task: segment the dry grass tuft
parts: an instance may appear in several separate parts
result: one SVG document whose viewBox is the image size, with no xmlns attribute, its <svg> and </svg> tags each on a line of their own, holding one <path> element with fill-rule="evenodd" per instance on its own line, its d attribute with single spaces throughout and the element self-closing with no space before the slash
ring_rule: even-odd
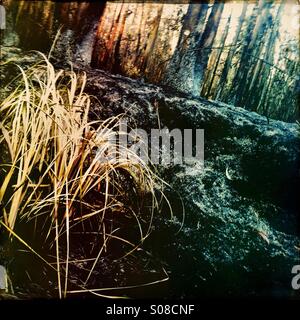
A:
<svg viewBox="0 0 300 320">
<path fill-rule="evenodd" d="M 89 122 L 88 115 L 92 98 L 84 92 L 86 81 L 85 73 L 79 76 L 73 71 L 55 70 L 53 66 L 43 54 L 39 53 L 41 60 L 25 71 L 19 66 L 20 74 L 17 87 L 1 102 L 0 111 L 2 136 L 0 146 L 8 151 L 8 160 L 1 164 L 6 175 L 0 181 L 0 199 L 3 210 L 2 225 L 14 236 L 45 262 L 53 266 L 46 258 L 41 256 L 24 240 L 13 231 L 17 222 L 36 220 L 50 221 L 46 239 L 54 239 L 56 258 L 57 285 L 60 298 L 67 295 L 69 280 L 69 265 L 72 236 L 72 230 L 79 226 L 83 229 L 90 224 L 92 230 L 96 230 L 101 240 L 98 250 L 81 289 L 88 290 L 86 286 L 101 256 L 107 249 L 108 242 L 113 238 L 132 247 L 129 254 L 138 246 L 118 235 L 119 225 L 115 227 L 113 221 L 121 215 L 134 217 L 138 226 L 140 243 L 149 235 L 154 211 L 159 207 L 161 199 L 165 195 L 161 192 L 163 183 L 149 165 L 133 153 L 123 150 L 112 142 L 115 135 L 124 134 L 117 131 L 123 115 L 104 120 Z M 151 201 L 149 216 L 142 216 L 143 202 L 146 198 Z M 160 189 L 159 198 L 155 195 Z"/>
</svg>

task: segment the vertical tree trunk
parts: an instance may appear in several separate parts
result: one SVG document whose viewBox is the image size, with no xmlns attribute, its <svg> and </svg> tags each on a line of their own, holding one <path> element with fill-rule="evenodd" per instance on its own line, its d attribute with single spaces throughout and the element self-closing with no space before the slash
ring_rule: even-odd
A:
<svg viewBox="0 0 300 320">
<path fill-rule="evenodd" d="M 196 46 L 196 41 L 201 35 L 205 26 L 205 21 L 208 9 L 208 4 L 190 4 L 184 19 L 180 34 L 174 54 L 167 67 L 166 73 L 163 80 L 163 83 L 179 90 L 180 91 L 188 93 L 193 93 L 193 87 L 194 67 L 196 56 L 195 52 Z"/>
<path fill-rule="evenodd" d="M 259 95 L 257 84 L 257 80 L 260 73 L 263 67 L 262 54 L 265 39 L 269 32 L 271 28 L 273 19 L 270 11 L 272 4 L 266 3 L 254 29 L 253 34 L 252 40 L 249 47 L 249 53 L 248 60 L 250 63 L 247 75 L 240 84 L 240 87 L 238 101 L 238 105 L 242 106 L 250 110 L 255 111 L 257 107 L 257 101 L 253 101 L 251 104 L 251 100 L 256 99 Z"/>
<path fill-rule="evenodd" d="M 214 68 L 211 70 L 209 70 L 209 74 L 205 81 L 204 80 L 204 84 L 202 87 L 201 96 L 203 97 L 207 97 L 207 99 L 210 95 L 213 84 L 216 77 L 216 75 L 219 65 L 221 56 L 222 56 L 225 45 L 226 40 L 228 35 L 231 18 L 231 16 L 229 16 L 227 20 L 226 26 L 221 39 L 221 44 L 220 48 L 216 49 L 215 58 L 212 62 L 211 64 Z"/>
<path fill-rule="evenodd" d="M 274 63 L 275 43 L 276 39 L 278 38 L 279 32 L 280 19 L 284 6 L 283 0 L 281 1 L 274 20 L 271 31 L 269 34 L 269 38 L 266 42 L 266 48 L 264 56 L 264 60 L 270 63 Z M 268 115 L 267 111 L 268 107 L 265 105 L 267 93 L 272 86 L 273 81 L 272 80 L 274 77 L 274 71 L 272 74 L 272 69 L 270 65 L 265 66 L 266 71 L 264 73 L 261 77 L 261 82 L 263 82 L 263 89 L 259 96 L 260 96 L 257 108 L 258 111 L 261 110 L 263 114 Z M 269 102 L 270 105 L 273 102 L 269 101 Z"/>
<path fill-rule="evenodd" d="M 242 81 L 247 75 L 248 70 L 250 66 L 248 65 L 249 57 L 249 47 L 252 39 L 253 31 L 257 21 L 258 15 L 262 9 L 265 1 L 260 0 L 259 5 L 255 5 L 247 26 L 243 33 L 245 41 L 243 46 L 242 51 L 237 69 L 237 71 L 231 84 L 231 87 L 226 97 L 227 102 L 234 103 L 236 102 L 239 93 L 239 89 L 242 83 Z"/>
<path fill-rule="evenodd" d="M 264 60 L 272 64 L 274 63 L 275 45 L 276 40 L 279 34 L 278 32 L 281 14 L 284 6 L 284 4 L 282 1 L 279 6 L 271 27 L 271 29 L 269 33 L 269 37 L 266 41 L 265 46 Z M 272 81 L 272 66 L 265 64 L 262 69 L 259 73 L 259 79 L 257 86 L 261 88 L 258 101 L 255 102 L 257 111 L 263 109 L 265 112 L 266 108 L 264 107 L 266 94 L 270 88 L 270 84 Z M 255 82 L 253 81 L 250 87 L 249 92 L 251 92 Z M 258 74 L 254 78 L 255 80 L 258 76 Z M 248 96 L 248 101 L 250 100 L 250 96 Z M 266 112 L 265 115 L 269 115 Z M 271 104 L 271 100 L 269 103 Z"/>
<path fill-rule="evenodd" d="M 197 43 L 196 47 L 197 49 L 196 53 L 196 57 L 194 69 L 193 94 L 200 97 L 200 87 L 202 83 L 207 65 L 210 53 L 211 53 L 211 48 L 215 38 L 223 10 L 224 6 L 224 3 L 216 2 L 213 7 L 207 22 L 206 27 L 201 37 Z"/>
<path fill-rule="evenodd" d="M 239 82 L 236 82 L 235 100 L 235 104 L 238 106 L 247 108 L 252 109 L 252 107 L 245 104 L 249 93 L 249 88 L 254 79 L 258 73 L 254 71 L 260 69 L 261 61 L 256 58 L 260 57 L 263 44 L 264 38 L 267 32 L 272 17 L 270 13 L 270 9 L 272 4 L 261 1 L 259 6 L 260 10 L 260 14 L 256 20 L 254 27 L 251 34 L 251 38 L 246 47 L 246 52 L 245 50 L 241 62 L 242 69 L 241 72 L 241 77 L 239 78 Z"/>
<path fill-rule="evenodd" d="M 222 71 L 221 78 L 219 84 L 218 92 L 216 98 L 221 100 L 227 102 L 228 94 L 228 86 L 230 85 L 229 72 L 229 71 L 232 67 L 233 58 L 238 49 L 241 33 L 245 20 L 248 5 L 247 1 L 244 1 L 242 11 L 239 20 L 234 39 L 233 38 L 232 44 L 228 51 L 228 55 L 226 59 L 224 67 Z"/>
<path fill-rule="evenodd" d="M 143 58 L 143 61 L 140 68 L 141 72 L 145 72 L 148 62 L 150 54 L 152 53 L 157 39 L 159 27 L 163 10 L 164 6 L 164 4 L 161 4 L 159 8 L 158 13 L 154 22 L 153 27 L 148 38 L 146 47 Z"/>
<path fill-rule="evenodd" d="M 94 48 L 92 59 L 92 66 L 96 66 L 101 65 L 106 62 L 108 68 L 106 69 L 111 70 L 112 64 L 111 66 L 112 54 L 113 48 L 115 43 L 115 39 L 118 34 L 119 22 L 121 17 L 122 11 L 124 4 L 117 3 L 114 9 L 114 13 L 113 17 L 111 21 L 109 21 L 110 26 L 109 26 L 105 16 L 102 17 L 99 24 L 97 34 L 97 38 L 95 43 Z M 107 33 L 109 34 L 109 38 L 103 38 L 102 34 L 106 34 Z"/>
</svg>

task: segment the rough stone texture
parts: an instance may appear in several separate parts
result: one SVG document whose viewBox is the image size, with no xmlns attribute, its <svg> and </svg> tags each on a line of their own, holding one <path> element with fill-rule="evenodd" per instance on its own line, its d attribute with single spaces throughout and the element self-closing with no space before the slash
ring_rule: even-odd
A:
<svg viewBox="0 0 300 320">
<path fill-rule="evenodd" d="M 297 190 L 299 186 L 299 125 L 275 121 L 246 110 L 218 102 L 207 101 L 166 91 L 163 88 L 96 70 L 85 69 L 88 75 L 87 91 L 95 95 L 101 102 L 93 110 L 97 116 L 104 117 L 126 112 L 132 116 L 139 127 L 147 129 L 157 127 L 157 108 L 162 125 L 170 128 L 197 128 L 205 130 L 205 161 L 204 170 L 199 162 L 161 168 L 164 177 L 171 185 L 173 189 L 168 192 L 178 221 L 172 222 L 157 218 L 156 228 L 147 246 L 155 254 L 165 261 L 171 271 L 170 296 L 227 295 L 292 296 L 296 294 L 290 287 L 292 265 L 299 264 L 299 241 Z M 178 193 L 184 202 L 186 215 L 182 230 L 178 233 L 182 217 L 182 211 L 178 197 Z"/>
</svg>

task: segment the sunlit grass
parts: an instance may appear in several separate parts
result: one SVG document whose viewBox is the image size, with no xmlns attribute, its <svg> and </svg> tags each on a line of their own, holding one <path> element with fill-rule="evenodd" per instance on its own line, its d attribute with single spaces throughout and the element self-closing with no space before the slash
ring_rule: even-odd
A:
<svg viewBox="0 0 300 320">
<path fill-rule="evenodd" d="M 118 230 L 106 225 L 106 214 L 126 214 L 134 218 L 138 227 L 140 244 L 146 239 L 150 232 L 154 211 L 159 207 L 161 199 L 165 197 L 162 191 L 163 182 L 148 164 L 132 152 L 123 150 L 113 139 L 116 134 L 125 134 L 117 130 L 124 114 L 109 119 L 90 122 L 88 116 L 91 104 L 91 97 L 83 91 L 87 82 L 85 74 L 77 75 L 74 71 L 56 70 L 43 53 L 38 53 L 42 60 L 24 71 L 20 66 L 20 78 L 15 80 L 18 85 L 3 101 L 0 108 L 1 121 L 0 128 L 2 135 L 0 146 L 8 151 L 9 159 L 0 165 L 5 167 L 5 176 L 1 179 L 0 198 L 3 210 L 2 225 L 15 237 L 48 264 L 45 258 L 40 256 L 28 243 L 14 232 L 16 223 L 23 223 L 35 219 L 43 219 L 51 222 L 45 240 L 54 239 L 56 258 L 57 285 L 60 297 L 66 297 L 68 290 L 71 231 L 73 227 L 89 221 L 102 239 L 102 244 L 84 282 L 87 284 L 100 257 L 107 249 L 108 241 L 113 238 L 130 246 L 128 254 L 137 249 L 137 245 L 115 234 Z M 151 198 L 150 213 L 147 217 L 142 217 L 142 212 L 135 211 L 135 206 L 128 203 L 126 185 L 124 181 L 129 181 L 138 199 L 142 199 L 146 195 Z M 90 290 L 83 285 L 82 290 Z M 155 196 L 160 189 L 159 198 Z M 91 201 L 91 195 L 97 198 Z"/>
</svg>

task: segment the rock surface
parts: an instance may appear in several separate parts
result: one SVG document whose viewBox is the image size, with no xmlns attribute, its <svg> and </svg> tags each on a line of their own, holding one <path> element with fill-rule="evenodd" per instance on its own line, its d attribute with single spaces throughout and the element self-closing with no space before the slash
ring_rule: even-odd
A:
<svg viewBox="0 0 300 320">
<path fill-rule="evenodd" d="M 97 70 L 85 69 L 88 76 L 87 91 L 100 99 L 102 105 L 96 104 L 93 110 L 97 116 L 105 117 L 124 112 L 129 113 L 134 119 L 138 127 L 146 129 L 158 127 L 158 113 L 162 127 L 183 129 L 196 128 L 205 130 L 205 163 L 203 169 L 200 162 L 161 168 L 164 178 L 174 188 L 168 192 L 178 221 L 172 222 L 158 218 L 156 222 L 156 228 L 147 245 L 151 251 L 165 261 L 171 271 L 170 282 L 170 296 L 185 297 L 220 295 L 289 296 L 296 295 L 290 286 L 292 265 L 299 264 L 299 207 L 297 201 L 297 189 L 299 185 L 299 125 L 272 120 L 246 110 L 218 102 L 196 99 L 190 96 L 183 96 L 160 87 Z M 182 198 L 185 208 L 185 221 L 181 231 L 177 232 L 181 223 L 182 211 L 178 195 Z"/>
</svg>

